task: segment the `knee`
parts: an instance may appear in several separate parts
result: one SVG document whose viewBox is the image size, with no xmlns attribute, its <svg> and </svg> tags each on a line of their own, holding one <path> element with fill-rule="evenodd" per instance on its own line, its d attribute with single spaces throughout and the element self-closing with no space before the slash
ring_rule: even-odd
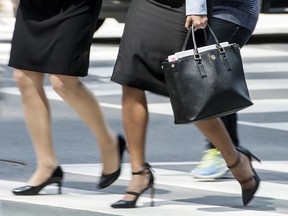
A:
<svg viewBox="0 0 288 216">
<path fill-rule="evenodd" d="M 60 77 L 62 76 L 54 75 L 50 75 L 50 81 L 53 88 L 55 92 L 60 93 L 65 92 L 67 87 L 66 88 L 65 80 Z"/>
<path fill-rule="evenodd" d="M 75 89 L 79 85 L 79 81 L 75 77 L 71 77 L 63 75 L 50 75 L 50 82 L 54 90 L 57 94 L 61 95 L 65 94 L 66 95 L 68 94 Z"/>
<path fill-rule="evenodd" d="M 21 89 L 22 89 L 27 86 L 29 85 L 29 81 L 28 78 L 24 72 L 24 71 L 17 69 L 15 69 L 13 73 L 13 77 L 15 81 L 17 86 Z"/>
</svg>

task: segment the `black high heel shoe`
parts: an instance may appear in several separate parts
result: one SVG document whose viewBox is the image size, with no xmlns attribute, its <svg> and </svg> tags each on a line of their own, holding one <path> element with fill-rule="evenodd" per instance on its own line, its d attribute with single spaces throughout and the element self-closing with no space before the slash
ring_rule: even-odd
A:
<svg viewBox="0 0 288 216">
<path fill-rule="evenodd" d="M 126 148 L 126 142 L 123 136 L 119 135 L 118 136 L 118 144 L 120 160 L 120 164 L 118 169 L 114 172 L 110 174 L 103 174 L 101 175 L 100 180 L 98 184 L 98 188 L 102 189 L 107 187 L 111 185 L 113 182 L 117 180 L 120 175 L 121 171 L 121 165 L 123 157 L 124 152 Z"/>
<path fill-rule="evenodd" d="M 53 184 L 55 184 L 54 183 L 58 185 L 58 194 L 61 194 L 61 190 L 63 178 L 64 175 L 62 170 L 60 166 L 58 166 L 54 171 L 50 177 L 43 183 L 37 186 L 31 186 L 27 185 L 22 187 L 17 188 L 12 191 L 14 194 L 15 195 L 37 195 L 42 189 L 48 185 Z"/>
<path fill-rule="evenodd" d="M 230 169 L 232 169 L 238 166 L 241 160 L 241 153 L 248 157 L 250 161 L 250 165 L 252 169 L 253 175 L 248 178 L 244 180 L 238 181 L 241 184 L 245 184 L 249 182 L 254 180 L 255 181 L 255 185 L 251 188 L 246 189 L 242 189 L 242 199 L 244 206 L 248 205 L 254 197 L 254 195 L 258 189 L 261 181 L 258 175 L 252 166 L 251 161 L 254 159 L 259 162 L 261 162 L 260 159 L 259 159 L 251 153 L 248 149 L 241 147 L 236 147 L 237 151 L 240 152 L 238 155 L 237 161 L 232 165 L 230 166 L 226 166 Z"/>
<path fill-rule="evenodd" d="M 148 163 L 145 163 L 144 165 L 144 169 L 138 172 L 132 172 L 132 175 L 143 175 L 148 174 L 150 175 L 149 180 L 147 187 L 140 192 L 127 191 L 126 194 L 134 195 L 135 197 L 135 199 L 131 201 L 125 200 L 120 200 L 115 203 L 114 203 L 110 206 L 113 208 L 134 208 L 136 207 L 136 203 L 141 194 L 143 194 L 146 190 L 150 188 L 150 193 L 151 201 L 150 206 L 154 206 L 154 202 L 153 200 L 155 192 L 154 185 L 154 178 L 151 167 Z"/>
</svg>

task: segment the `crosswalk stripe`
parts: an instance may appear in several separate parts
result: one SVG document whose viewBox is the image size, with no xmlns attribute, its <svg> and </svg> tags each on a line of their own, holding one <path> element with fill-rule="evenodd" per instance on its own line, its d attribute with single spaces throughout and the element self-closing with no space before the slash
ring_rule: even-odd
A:
<svg viewBox="0 0 288 216">
<path fill-rule="evenodd" d="M 254 105 L 246 109 L 240 111 L 239 113 L 247 114 L 256 113 L 269 113 L 284 112 L 288 112 L 288 99 L 261 99 L 257 100 L 253 100 Z M 122 95 L 121 86 L 111 83 L 106 85 L 87 85 L 97 96 L 114 95 Z M 239 121 L 238 124 L 253 126 L 272 129 L 288 131 L 288 122 L 277 122 L 259 123 L 243 121 Z M 173 116 L 173 112 L 170 103 L 150 103 L 148 105 L 150 113 Z M 51 86 L 47 86 L 49 87 L 45 87 L 46 92 L 49 99 L 57 100 L 62 101 L 62 99 L 53 91 Z M 1 92 L 9 94 L 19 95 L 20 94 L 19 90 L 15 87 L 4 88 L 0 89 L 0 93 Z M 103 107 L 116 109 L 120 109 L 123 107 L 119 104 L 103 103 L 99 103 Z"/>
<path fill-rule="evenodd" d="M 245 73 L 273 73 L 277 72 L 288 73 L 288 56 L 287 58 L 287 62 L 244 62 L 243 66 L 244 68 Z"/>
<path fill-rule="evenodd" d="M 288 52 L 286 51 L 275 49 L 272 48 L 268 50 L 268 49 L 264 47 L 265 48 L 257 48 L 248 46 L 244 46 L 241 50 L 241 56 L 245 58 L 253 57 L 257 56 L 258 57 L 287 57 L 288 59 Z"/>
<path fill-rule="evenodd" d="M 159 199 L 155 199 L 155 207 L 149 207 L 150 199 L 141 196 L 137 205 L 139 208 L 129 209 L 113 209 L 108 205 L 122 198 L 122 195 L 117 195 L 104 193 L 83 191 L 65 188 L 64 190 L 64 194 L 60 196 L 51 195 L 39 196 L 29 196 L 21 197 L 12 195 L 7 193 L 7 188 L 15 187 L 20 183 L 16 182 L 0 181 L 1 189 L 0 188 L 1 193 L 0 198 L 3 200 L 26 203 L 59 207 L 78 210 L 83 210 L 104 213 L 111 215 L 139 216 L 156 215 L 174 216 L 180 214 L 184 216 L 192 215 L 201 216 L 211 216 L 211 214 L 218 216 L 223 216 L 223 212 L 228 216 L 243 216 L 243 209 L 246 215 L 261 216 L 284 216 L 285 214 L 267 211 L 261 211 L 253 210 L 253 208 L 245 208 L 240 205 L 228 206 L 223 206 L 182 202 Z"/>
<path fill-rule="evenodd" d="M 237 182 L 233 179 L 229 179 L 225 181 L 200 181 L 192 178 L 189 172 L 178 171 L 166 169 L 158 168 L 153 168 L 156 174 L 157 180 L 157 184 L 179 187 L 206 190 L 217 192 L 237 194 L 241 194 L 240 188 Z M 263 182 L 262 184 L 263 190 L 259 192 L 259 196 L 264 197 L 268 197 L 277 199 L 288 200 L 287 193 L 288 189 L 288 185 L 276 183 L 268 182 Z M 64 172 L 93 176 L 99 176 L 99 173 L 101 173 L 102 167 L 100 164 L 74 164 L 70 165 L 63 165 Z M 273 171 L 277 171 L 285 173 L 288 173 L 288 161 L 262 161 L 262 164 L 253 163 L 253 166 L 257 169 Z M 125 163 L 123 166 L 123 170 L 120 179 L 127 180 L 131 179 L 131 171 L 130 164 Z M 172 165 L 174 163 L 168 163 L 162 162 L 161 164 L 167 167 L 167 164 Z M 274 190 L 278 192 L 273 194 L 269 194 L 270 190 Z M 154 163 L 149 163 L 153 166 L 154 166 Z M 183 161 L 181 164 L 185 164 Z M 268 190 L 268 192 L 264 191 Z"/>
<path fill-rule="evenodd" d="M 257 100 L 253 100 L 254 105 L 244 110 L 240 111 L 240 113 L 261 113 L 284 112 L 288 112 L 288 99 L 261 99 Z M 120 86 L 112 84 L 103 86 L 99 85 L 90 85 L 86 85 L 98 96 L 109 95 L 109 90 L 113 96 L 114 95 L 121 94 L 121 90 Z M 149 106 L 149 111 L 153 113 L 170 115 L 174 115 L 170 103 L 150 103 Z M 47 86 L 45 89 L 47 93 L 47 98 L 61 101 L 62 99 L 53 91 L 51 86 Z M 0 89 L 0 93 L 1 92 L 8 94 L 17 95 L 21 95 L 17 87 L 9 87 Z M 106 103 L 101 103 L 101 105 L 105 107 L 121 109 L 121 105 L 112 104 Z"/>
<path fill-rule="evenodd" d="M 233 179 L 228 179 L 224 181 L 201 181 L 191 178 L 187 172 L 178 171 L 158 168 L 154 168 L 156 177 L 156 190 L 158 185 L 165 185 L 175 187 L 181 187 L 198 190 L 199 194 L 199 200 L 201 197 L 199 190 L 215 192 L 219 193 L 223 193 L 223 197 L 230 194 L 234 194 L 239 196 L 239 204 L 235 203 L 236 206 L 227 206 L 209 205 L 200 203 L 187 202 L 159 199 L 156 196 L 155 203 L 155 207 L 151 208 L 142 208 L 139 212 L 139 208 L 133 209 L 121 209 L 117 210 L 110 208 L 110 204 L 122 198 L 122 195 L 111 194 L 99 191 L 92 191 L 64 188 L 62 196 L 53 195 L 56 189 L 53 185 L 45 188 L 46 196 L 14 196 L 11 192 L 12 188 L 25 184 L 20 182 L 8 181 L 0 180 L 0 200 L 19 202 L 43 205 L 98 212 L 115 215 L 122 214 L 128 216 L 137 214 L 139 216 L 151 214 L 156 215 L 174 215 L 181 212 L 181 215 L 189 215 L 206 216 L 210 216 L 212 211 L 214 215 L 228 215 L 238 216 L 243 215 L 243 211 L 235 210 L 235 207 L 241 209 L 241 190 L 239 184 Z M 268 198 L 282 200 L 288 200 L 287 193 L 288 189 L 288 185 L 278 183 L 263 181 L 255 199 Z M 102 166 L 99 164 L 67 164 L 62 166 L 65 172 L 83 175 L 98 176 L 101 172 Z M 274 171 L 277 171 L 278 167 L 283 167 L 283 172 L 288 173 L 287 167 L 288 161 L 269 161 L 257 166 L 263 169 L 270 169 L 274 166 Z M 280 213 L 253 210 L 253 208 L 245 208 L 246 215 L 261 216 L 284 216 Z M 131 176 L 130 164 L 124 164 L 120 178 L 123 180 L 129 180 Z M 141 197 L 139 201 L 138 205 L 148 207 L 151 199 L 146 197 Z M 153 165 L 163 165 L 168 164 L 173 165 L 173 163 L 150 163 Z M 193 164 L 196 162 L 187 162 L 187 164 Z M 219 210 L 214 212 L 215 207 Z M 181 199 L 181 193 L 179 199 Z M 185 162 L 180 163 L 185 164 Z"/>
<path fill-rule="evenodd" d="M 272 123 L 255 123 L 243 121 L 238 121 L 237 123 L 241 125 L 244 125 L 251 126 L 264 128 L 271 129 L 279 130 L 288 131 L 288 122 Z"/>
<path fill-rule="evenodd" d="M 277 90 L 279 89 L 284 90 L 288 90 L 288 79 L 263 79 L 251 80 L 247 79 L 247 85 L 249 90 Z"/>
</svg>

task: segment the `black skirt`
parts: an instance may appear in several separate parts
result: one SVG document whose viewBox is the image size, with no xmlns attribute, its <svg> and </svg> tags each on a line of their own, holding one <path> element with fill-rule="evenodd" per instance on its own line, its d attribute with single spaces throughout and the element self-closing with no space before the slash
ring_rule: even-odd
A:
<svg viewBox="0 0 288 216">
<path fill-rule="evenodd" d="M 161 62 L 167 58 L 170 55 L 181 50 L 187 31 L 184 26 L 186 18 L 185 11 L 185 0 L 174 0 L 170 1 L 160 0 L 132 0 L 126 19 L 124 31 L 121 41 L 118 55 L 111 80 L 122 85 L 133 87 L 163 95 L 168 96 L 164 75 L 161 69 Z"/>
<path fill-rule="evenodd" d="M 88 71 L 89 63 L 90 48 L 99 13 L 101 8 L 102 0 L 21 0 L 17 14 L 14 32 L 13 36 L 9 66 L 20 69 L 52 74 L 58 74 L 76 76 L 86 76 Z"/>
</svg>

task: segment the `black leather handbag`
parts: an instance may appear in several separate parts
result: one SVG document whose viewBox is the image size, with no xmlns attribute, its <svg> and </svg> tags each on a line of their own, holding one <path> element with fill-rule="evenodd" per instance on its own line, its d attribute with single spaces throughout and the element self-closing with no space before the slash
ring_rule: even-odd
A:
<svg viewBox="0 0 288 216">
<path fill-rule="evenodd" d="M 174 120 L 175 124 L 181 124 L 218 117 L 234 113 L 249 106 L 253 105 L 250 98 L 244 73 L 240 49 L 237 44 L 220 43 L 210 26 L 208 24 L 208 33 L 211 33 L 215 41 L 214 45 L 198 48 L 195 39 L 194 29 L 193 25 L 188 32 L 181 52 L 177 53 L 166 60 L 162 64 L 162 68 L 164 73 L 172 107 L 174 115 Z M 193 46 L 193 50 L 184 50 L 191 35 L 192 35 Z"/>
</svg>

